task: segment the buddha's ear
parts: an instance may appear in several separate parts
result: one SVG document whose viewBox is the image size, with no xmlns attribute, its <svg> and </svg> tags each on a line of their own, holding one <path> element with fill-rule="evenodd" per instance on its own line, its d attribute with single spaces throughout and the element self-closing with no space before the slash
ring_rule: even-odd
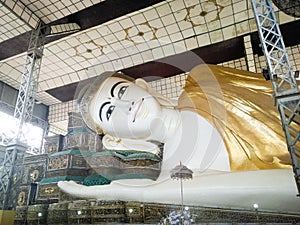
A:
<svg viewBox="0 0 300 225">
<path fill-rule="evenodd" d="M 146 90 L 149 90 L 149 85 L 144 79 L 140 78 L 139 78 L 135 80 L 135 84 L 141 87 Z"/>
<path fill-rule="evenodd" d="M 144 79 L 140 78 L 139 78 L 135 80 L 135 84 L 141 87 L 147 91 L 153 96 L 156 98 L 156 99 L 160 104 L 161 105 L 166 107 L 173 108 L 177 105 L 177 100 L 173 100 L 168 98 L 157 92 L 152 88 L 149 85 Z"/>
</svg>

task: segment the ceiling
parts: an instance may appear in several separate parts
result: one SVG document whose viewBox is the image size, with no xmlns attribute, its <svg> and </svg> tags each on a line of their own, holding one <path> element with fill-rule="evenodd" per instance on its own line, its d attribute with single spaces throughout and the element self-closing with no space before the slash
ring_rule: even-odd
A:
<svg viewBox="0 0 300 225">
<path fill-rule="evenodd" d="M 68 0 L 64 1 L 50 0 L 24 0 L 20 1 L 2 0 L 0 4 L 0 80 L 17 89 L 19 88 L 20 78 L 25 64 L 27 51 L 31 30 L 41 21 L 49 26 L 67 23 L 77 23 L 82 30 L 71 34 L 51 36 L 46 38 L 40 73 L 37 100 L 47 105 L 51 105 L 72 100 L 77 86 L 78 82 L 91 78 L 107 70 L 122 71 L 134 77 L 143 77 L 147 76 L 166 77 L 180 73 L 180 69 L 172 66 L 167 62 L 185 62 L 186 56 L 190 52 L 197 54 L 206 63 L 216 64 L 245 57 L 243 36 L 251 34 L 254 54 L 262 55 L 256 31 L 256 27 L 250 1 L 240 0 L 150 0 L 146 1 L 134 0 Z M 299 44 L 299 21 L 295 18 L 279 11 L 275 8 L 279 23 L 282 25 L 284 39 L 287 46 Z M 200 62 L 187 62 L 187 70 Z M 90 67 L 96 68 L 97 74 L 89 72 Z"/>
</svg>

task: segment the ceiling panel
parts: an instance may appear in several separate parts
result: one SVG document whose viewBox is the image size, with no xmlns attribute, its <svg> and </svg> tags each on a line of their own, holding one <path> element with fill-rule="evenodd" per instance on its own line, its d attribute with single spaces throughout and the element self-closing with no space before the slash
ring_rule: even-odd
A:
<svg viewBox="0 0 300 225">
<path fill-rule="evenodd" d="M 52 90 L 93 77 L 107 70 L 119 71 L 128 68 L 136 68 L 128 71 L 136 71 L 137 66 L 188 51 L 196 51 L 198 56 L 202 56 L 208 63 L 212 61 L 210 57 L 214 57 L 214 62 L 218 62 L 224 58 L 219 55 L 207 54 L 207 49 L 202 47 L 223 42 L 256 31 L 256 26 L 249 1 L 237 0 L 204 1 L 200 0 L 167 0 L 156 4 L 116 18 L 104 23 L 46 44 L 39 79 L 40 83 L 39 94 L 46 91 Z M 55 12 L 59 12 L 66 9 L 71 13 L 77 3 L 82 6 L 78 1 L 63 1 L 36 1 L 25 2 L 25 4 L 37 13 Z M 15 87 L 19 80 L 18 72 L 22 73 L 25 62 L 25 53 L 11 58 L 3 59 L 4 66 L 11 65 L 12 72 L 2 72 L 2 78 Z M 293 17 L 283 16 L 278 10 L 276 16 L 286 22 L 297 20 Z M 229 48 L 244 48 L 238 39 L 235 45 Z M 88 2 L 82 1 L 81 4 L 92 5 L 100 2 Z M 51 99 L 46 102 L 57 102 L 57 99 Z M 232 56 L 241 56 L 238 52 Z M 213 49 L 209 51 L 216 53 Z M 159 71 L 166 71 L 164 68 Z M 118 1 L 108 1 L 116 3 Z"/>
<path fill-rule="evenodd" d="M 7 8 L 3 5 L 0 2 L 0 42 L 2 42 L 9 39 L 14 37 L 18 35 L 26 32 L 32 29 L 25 23 L 21 20 Z"/>
<path fill-rule="evenodd" d="M 67 16 L 71 14 L 73 14 L 86 8 L 104 1 L 106 0 L 72 0 L 57 1 L 59 0 L 34 0 L 32 1 L 26 0 L 21 1 L 29 8 L 36 13 L 37 16 L 41 18 L 44 23 L 49 23 Z"/>
<path fill-rule="evenodd" d="M 103 23 L 127 14 L 134 11 L 139 10 L 163 0 L 149 0 L 145 1 L 135 0 L 108 0 L 110 1 L 99 2 L 102 4 L 95 4 L 90 7 L 84 9 L 75 13 L 55 21 L 48 25 L 55 25 L 67 23 L 76 23 L 81 26 L 81 30 L 85 30 Z M 27 32 L 20 35 L 10 39 L 4 42 L 0 43 L 0 61 L 22 53 L 26 51 L 30 36 L 31 32 Z M 4 0 L 0 2 L 3 4 L 3 2 L 12 3 L 11 9 L 18 11 L 25 12 L 29 15 L 27 11 L 31 11 L 30 13 L 28 24 L 32 21 L 36 23 L 37 16 L 26 6 L 20 1 L 14 2 L 11 0 Z M 69 34 L 62 34 L 54 36 L 47 37 L 45 41 L 46 44 L 61 39 Z M 18 5 L 18 10 L 15 9 L 14 5 Z M 20 3 L 22 6 L 20 11 L 19 8 Z M 119 10 L 111 10 L 116 8 Z M 24 18 L 26 22 L 28 19 Z M 57 1 L 57 3 L 61 1 Z"/>
<path fill-rule="evenodd" d="M 254 20 L 247 20 L 247 17 L 242 20 L 240 24 L 235 24 L 239 18 L 229 17 L 229 13 L 232 12 L 232 5 L 226 0 L 222 6 L 211 2 L 191 1 L 187 2 L 178 0 L 179 1 L 166 1 L 147 8 L 116 19 L 98 26 L 67 37 L 55 43 L 47 44 L 44 59 L 44 68 L 41 69 L 40 81 L 47 80 L 52 86 L 56 83 L 49 80 L 68 73 L 72 83 L 79 79 L 80 80 L 87 78 L 86 77 L 78 76 L 73 72 L 83 72 L 87 68 L 93 65 L 98 65 L 97 70 L 98 74 L 108 70 L 119 70 L 162 58 L 211 44 L 223 41 L 234 37 L 237 33 L 241 34 L 250 32 L 254 24 Z M 238 6 L 241 7 L 240 11 L 250 15 L 247 4 L 240 1 L 236 1 Z M 226 22 L 226 28 L 222 27 L 221 21 L 225 19 L 229 20 L 228 17 L 232 20 Z M 95 76 L 97 74 L 88 74 L 87 77 Z M 212 25 L 207 25 L 208 21 Z"/>
</svg>

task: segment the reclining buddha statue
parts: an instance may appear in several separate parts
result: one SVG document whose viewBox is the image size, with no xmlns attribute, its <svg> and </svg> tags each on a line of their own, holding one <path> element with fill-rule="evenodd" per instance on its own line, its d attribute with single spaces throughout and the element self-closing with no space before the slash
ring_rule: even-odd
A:
<svg viewBox="0 0 300 225">
<path fill-rule="evenodd" d="M 82 90 L 78 99 L 79 109 L 87 126 L 96 132 L 103 135 L 102 144 L 108 149 L 145 151 L 155 154 L 162 154 L 161 171 L 157 180 L 139 179 L 127 179 L 115 181 L 107 185 L 87 187 L 71 181 L 58 182 L 58 186 L 69 194 L 87 198 L 128 200 L 173 203 L 178 200 L 177 190 L 173 190 L 176 183 L 170 179 L 170 170 L 180 163 L 186 166 L 194 172 L 194 176 L 192 180 L 186 182 L 185 189 L 187 204 L 196 204 L 203 190 L 199 186 L 212 185 L 221 185 L 224 189 L 229 190 L 238 183 L 239 187 L 249 187 L 249 180 L 257 173 L 269 173 L 266 171 L 278 171 L 291 168 L 291 162 L 281 125 L 279 114 L 274 104 L 271 85 L 260 74 L 219 66 L 202 64 L 193 68 L 188 75 L 185 84 L 177 101 L 171 100 L 154 91 L 145 80 L 139 78 L 134 80 L 119 73 L 108 72 L 103 74 L 92 83 Z M 209 180 L 205 185 L 203 179 L 210 179 L 205 176 L 215 176 L 219 182 Z M 163 143 L 163 149 L 161 153 L 157 143 Z M 255 185 L 257 181 L 250 181 Z"/>
</svg>

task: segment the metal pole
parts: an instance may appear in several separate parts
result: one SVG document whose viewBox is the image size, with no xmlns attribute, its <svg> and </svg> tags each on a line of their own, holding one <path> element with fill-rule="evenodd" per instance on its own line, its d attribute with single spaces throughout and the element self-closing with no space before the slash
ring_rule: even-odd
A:
<svg viewBox="0 0 300 225">
<path fill-rule="evenodd" d="M 15 108 L 14 116 L 18 122 L 18 128 L 16 138 L 17 142 L 23 137 L 23 132 L 22 130 L 23 126 L 26 122 L 30 122 L 32 115 L 35 102 L 35 97 L 38 86 L 38 81 L 41 62 L 43 54 L 45 34 L 43 24 L 39 22 L 37 29 L 32 32 L 31 38 L 28 49 L 26 63 L 25 67 L 24 72 L 21 77 L 21 82 Z"/>
<path fill-rule="evenodd" d="M 17 129 L 17 133 L 14 140 L 10 140 L 11 144 L 16 144 L 20 142 L 23 135 L 22 130 L 23 126 L 26 122 L 30 122 L 32 117 L 33 109 L 35 102 L 35 95 L 37 90 L 39 73 L 44 46 L 45 33 L 44 26 L 42 22 L 40 22 L 36 30 L 33 30 L 31 36 L 27 53 L 27 57 L 25 66 L 24 71 L 21 77 L 21 81 L 18 95 L 15 108 L 14 116 L 17 121 L 18 128 Z M 3 203 L 2 207 L 5 208 L 8 191 L 11 181 L 11 177 L 13 169 L 15 164 L 17 149 L 13 147 L 13 150 L 6 150 L 5 157 L 3 163 L 3 168 L 0 175 L 0 192 L 2 191 L 1 195 L 3 196 Z"/>
<path fill-rule="evenodd" d="M 180 178 L 181 188 L 181 211 L 183 214 L 183 185 L 182 178 Z"/>
</svg>

